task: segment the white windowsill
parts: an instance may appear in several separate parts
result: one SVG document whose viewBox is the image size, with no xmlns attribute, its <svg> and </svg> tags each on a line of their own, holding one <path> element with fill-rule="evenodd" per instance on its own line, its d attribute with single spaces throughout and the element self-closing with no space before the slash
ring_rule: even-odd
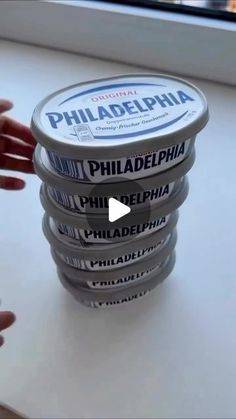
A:
<svg viewBox="0 0 236 419">
<path fill-rule="evenodd" d="M 234 23 L 167 12 L 141 9 L 142 8 L 87 1 L 56 1 L 52 2 L 44 1 L 6 1 L 0 1 L 0 37 L 59 49 L 73 52 L 155 69 L 164 72 L 174 73 L 217 81 L 230 84 L 236 84 L 236 58 L 235 49 L 236 27 Z"/>
</svg>

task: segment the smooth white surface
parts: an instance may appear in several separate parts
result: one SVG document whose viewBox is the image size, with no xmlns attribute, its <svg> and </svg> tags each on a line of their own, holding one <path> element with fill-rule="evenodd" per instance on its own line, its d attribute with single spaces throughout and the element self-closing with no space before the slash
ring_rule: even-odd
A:
<svg viewBox="0 0 236 419">
<path fill-rule="evenodd" d="M 108 216 L 109 222 L 113 222 L 121 218 L 127 214 L 130 213 L 131 209 L 130 207 L 122 203 L 116 199 L 114 198 L 109 198 Z"/>
<path fill-rule="evenodd" d="M 41 231 L 42 210 L 38 199 L 39 181 L 36 177 L 27 178 L 27 188 L 21 193 L 0 192 L 1 207 L 0 254 L 1 275 L 0 280 L 2 307 L 15 310 L 18 318 L 15 326 L 5 333 L 6 344 L 0 351 L 0 401 L 28 416 L 40 418 L 150 417 L 157 418 L 235 418 L 236 408 L 235 390 L 236 382 L 236 334 L 235 330 L 236 304 L 235 236 L 236 174 L 235 166 L 236 144 L 235 111 L 236 89 L 206 82 L 195 81 L 207 96 L 212 119 L 197 140 L 197 160 L 190 174 L 190 194 L 182 208 L 178 228 L 177 262 L 173 275 L 146 299 L 128 305 L 99 311 L 80 306 L 59 284 L 46 240 Z M 0 46 L 0 94 L 15 101 L 16 105 L 11 115 L 29 124 L 34 106 L 41 98 L 58 88 L 86 79 L 137 70 L 113 63 L 1 41 Z"/>
<path fill-rule="evenodd" d="M 235 48 L 236 26 L 234 22 L 194 16 L 111 3 L 105 3 L 98 1 L 51 1 L 5 0 L 0 0 L 0 37 L 73 52 L 143 66 L 168 72 L 173 72 L 232 84 L 236 86 L 236 59 Z"/>
</svg>

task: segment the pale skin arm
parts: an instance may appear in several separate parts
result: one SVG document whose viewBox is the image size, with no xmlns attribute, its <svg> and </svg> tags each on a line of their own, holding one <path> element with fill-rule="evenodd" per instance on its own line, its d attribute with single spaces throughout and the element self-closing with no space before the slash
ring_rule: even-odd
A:
<svg viewBox="0 0 236 419">
<path fill-rule="evenodd" d="M 34 173 L 32 159 L 35 146 L 35 141 L 28 127 L 4 115 L 4 113 L 12 108 L 13 104 L 9 100 L 0 99 L 0 170 L 3 169 L 20 172 L 29 173 Z M 3 174 L 0 174 L 0 189 L 15 190 L 24 189 L 25 183 L 22 179 L 7 176 Z M 0 311 L 0 332 L 11 326 L 15 320 L 15 314 L 9 311 Z M 2 335 L 0 335 L 0 347 L 4 343 L 4 339 Z"/>
</svg>

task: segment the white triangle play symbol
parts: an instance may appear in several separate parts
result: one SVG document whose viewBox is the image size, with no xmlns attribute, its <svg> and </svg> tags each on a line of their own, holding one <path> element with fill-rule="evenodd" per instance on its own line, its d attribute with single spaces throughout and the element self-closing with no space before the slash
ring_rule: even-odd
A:
<svg viewBox="0 0 236 419">
<path fill-rule="evenodd" d="M 108 217 L 110 222 L 113 222 L 121 218 L 127 214 L 131 211 L 130 207 L 120 202 L 114 198 L 109 198 L 109 213 Z"/>
</svg>

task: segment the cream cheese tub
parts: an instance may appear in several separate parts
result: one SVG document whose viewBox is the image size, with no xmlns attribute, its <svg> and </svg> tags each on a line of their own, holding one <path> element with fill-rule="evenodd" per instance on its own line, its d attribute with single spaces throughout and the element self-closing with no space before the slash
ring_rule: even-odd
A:
<svg viewBox="0 0 236 419">
<path fill-rule="evenodd" d="M 100 244 L 87 244 L 71 238 L 59 232 L 53 219 L 46 214 L 44 216 L 42 225 L 44 234 L 52 247 L 57 249 L 60 252 L 68 256 L 77 258 L 78 257 L 84 260 L 104 260 L 104 255 L 106 255 L 106 259 L 111 259 L 122 256 L 131 252 L 138 251 L 143 248 L 148 248 L 166 239 L 176 227 L 178 219 L 178 211 L 174 211 L 171 215 L 169 220 L 166 226 L 157 232 L 141 238 L 137 238 L 123 242 L 118 243 Z"/>
<path fill-rule="evenodd" d="M 34 160 L 35 171 L 41 179 L 47 186 L 48 193 L 51 199 L 61 206 L 72 212 L 85 213 L 106 213 L 108 209 L 108 200 L 110 196 L 129 206 L 133 210 L 144 208 L 148 201 L 152 207 L 168 199 L 171 195 L 175 193 L 179 185 L 181 178 L 192 168 L 195 158 L 195 153 L 194 148 L 187 158 L 173 168 L 160 174 L 138 180 L 134 185 L 133 181 L 99 184 L 99 189 L 95 188 L 96 184 L 90 183 L 80 183 L 75 180 L 70 180 L 57 173 L 51 166 L 45 150 L 38 144 L 35 151 Z M 130 189 L 131 193 L 127 193 Z"/>
<path fill-rule="evenodd" d="M 55 170 L 65 176 L 76 179 L 81 182 L 94 183 L 105 181 L 113 181 L 118 177 L 135 180 L 165 171 L 183 161 L 191 151 L 197 134 L 206 124 L 208 120 L 208 109 L 206 100 L 201 91 L 191 84 L 182 79 L 162 74 L 135 74 L 115 77 L 82 83 L 67 87 L 52 94 L 40 102 L 33 113 L 31 127 L 36 140 L 46 149 L 51 163 Z"/>
<path fill-rule="evenodd" d="M 115 270 L 121 267 L 127 266 L 143 259 L 147 256 L 156 254 L 167 244 L 170 239 L 170 235 L 168 237 L 155 245 L 148 247 L 149 248 L 144 248 L 135 252 L 131 252 L 122 256 L 116 258 L 99 260 L 85 260 L 78 258 L 67 256 L 59 252 L 54 248 L 54 250 L 57 255 L 63 262 L 72 267 L 80 270 L 97 271 Z"/>
<path fill-rule="evenodd" d="M 43 222 L 43 231 L 51 246 L 59 257 L 67 264 L 78 269 L 95 271 L 106 270 L 113 270 L 136 262 L 150 255 L 156 254 L 169 243 L 173 234 L 176 234 L 176 230 L 169 232 L 167 236 L 160 238 L 158 234 L 159 233 L 147 236 L 148 240 L 143 244 L 143 240 L 139 240 L 128 242 L 128 245 L 124 246 L 114 246 L 108 245 L 103 249 L 103 253 L 97 258 L 90 255 L 90 251 L 88 248 L 85 254 L 80 252 L 75 246 L 64 244 L 60 238 L 57 230 L 55 227 L 54 221 L 47 216 L 45 216 Z"/>
<path fill-rule="evenodd" d="M 81 259 L 81 258 L 65 255 L 59 251 L 54 247 L 53 250 L 55 255 L 62 260 L 62 262 L 74 268 L 79 270 L 94 271 L 96 272 L 101 271 L 106 271 L 110 270 L 114 272 L 118 269 L 146 259 L 147 257 L 152 256 L 156 256 L 157 259 L 163 260 L 162 254 L 169 253 L 171 249 L 175 246 L 177 238 L 176 230 L 160 242 L 154 245 L 147 248 L 145 247 L 142 249 L 122 255 L 122 256 L 110 259 L 94 260 Z"/>
<path fill-rule="evenodd" d="M 56 205 L 49 197 L 46 190 L 45 185 L 42 185 L 40 193 L 41 202 L 46 212 L 53 218 L 58 229 L 61 233 L 74 239 L 87 243 L 100 243 L 119 242 L 132 239 L 132 237 L 143 237 L 148 234 L 156 232 L 166 226 L 170 218 L 170 214 L 178 208 L 183 203 L 187 196 L 188 192 L 188 183 L 185 176 L 179 191 L 165 203 L 157 208 L 151 210 L 147 221 L 147 216 L 146 212 L 136 212 L 130 216 L 128 215 L 119 220 L 115 223 L 109 223 L 107 217 L 98 216 L 94 217 L 90 216 L 89 218 L 81 214 L 73 214 L 56 206 Z M 91 224 L 97 228 L 97 229 L 91 228 Z"/>
<path fill-rule="evenodd" d="M 59 278 L 65 289 L 73 295 L 75 299 L 85 305 L 94 308 L 102 308 L 121 305 L 141 298 L 150 293 L 156 286 L 164 281 L 170 274 L 173 269 L 175 262 L 175 253 L 173 252 L 167 259 L 161 268 L 155 268 L 148 278 L 148 279 L 135 285 L 125 288 L 112 291 L 108 290 L 96 291 L 92 289 L 89 290 L 81 287 L 75 287 L 69 278 L 62 271 L 58 270 Z"/>
<path fill-rule="evenodd" d="M 60 258 L 55 250 L 51 248 L 51 253 L 54 261 L 61 271 L 62 271 L 69 277 L 71 281 L 78 285 L 85 286 L 88 282 L 92 282 L 107 283 L 111 281 L 115 281 L 120 284 L 124 284 L 127 285 L 127 282 L 131 282 L 135 279 L 138 279 L 141 272 L 145 272 L 158 266 L 170 255 L 174 248 L 176 244 L 177 236 L 176 231 L 172 236 L 167 245 L 161 249 L 159 253 L 152 255 L 148 256 L 144 259 L 130 265 L 121 267 L 114 270 L 98 271 L 93 271 L 83 270 L 72 267 L 68 265 Z"/>
</svg>

